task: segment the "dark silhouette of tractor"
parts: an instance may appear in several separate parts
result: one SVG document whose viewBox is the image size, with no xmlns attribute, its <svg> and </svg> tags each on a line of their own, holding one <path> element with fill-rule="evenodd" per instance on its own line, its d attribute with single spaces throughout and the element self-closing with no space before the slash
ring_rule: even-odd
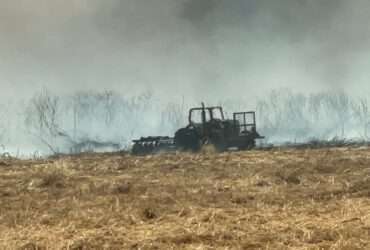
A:
<svg viewBox="0 0 370 250">
<path fill-rule="evenodd" d="M 256 144 L 256 139 L 263 139 L 264 137 L 259 135 L 256 129 L 256 117 L 255 112 L 239 112 L 233 113 L 233 119 L 225 119 L 224 113 L 222 107 L 218 106 L 212 107 L 206 107 L 202 102 L 202 107 L 190 109 L 188 119 L 188 125 L 178 130 L 173 138 L 160 136 L 142 138 L 138 140 L 133 140 L 134 144 L 131 152 L 136 155 L 142 155 L 164 151 L 171 151 L 175 150 L 196 152 L 200 150 L 203 145 L 209 144 L 213 145 L 218 151 L 222 152 L 232 148 L 237 148 L 240 150 L 246 150 L 254 148 Z"/>
</svg>

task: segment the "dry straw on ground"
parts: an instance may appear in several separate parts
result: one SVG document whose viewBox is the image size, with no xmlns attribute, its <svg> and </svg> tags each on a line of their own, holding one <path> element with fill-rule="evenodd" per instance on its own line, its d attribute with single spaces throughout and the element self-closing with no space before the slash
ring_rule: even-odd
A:
<svg viewBox="0 0 370 250">
<path fill-rule="evenodd" d="M 84 155 L 45 161 L 22 161 L 8 158 L 0 161 L 0 249 L 196 249 L 370 249 L 370 149 L 337 149 L 251 151 L 220 154 L 205 152 L 198 154 L 176 154 L 139 157 L 124 155 Z"/>
</svg>

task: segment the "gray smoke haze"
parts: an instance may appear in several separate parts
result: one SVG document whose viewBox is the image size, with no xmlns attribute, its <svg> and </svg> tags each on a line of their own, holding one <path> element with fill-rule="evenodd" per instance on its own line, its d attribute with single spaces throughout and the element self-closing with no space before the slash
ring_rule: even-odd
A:
<svg viewBox="0 0 370 250">
<path fill-rule="evenodd" d="M 39 89 L 44 86 L 59 92 L 72 92 L 82 89 L 111 89 L 126 93 L 149 89 L 170 94 L 215 99 L 225 94 L 225 90 L 231 88 L 227 93 L 230 97 L 261 96 L 264 90 L 286 87 L 299 91 L 309 91 L 340 89 L 357 93 L 369 90 L 370 73 L 369 68 L 370 40 L 370 3 L 365 0 L 350 1 L 340 0 L 281 0 L 277 1 L 261 0 L 155 0 L 151 1 L 139 0 L 34 0 L 0 0 L 0 84 L 3 88 L 1 92 L 12 96 L 27 95 L 34 89 Z"/>
<path fill-rule="evenodd" d="M 265 94 L 272 90 L 285 88 L 298 93 L 323 92 L 365 96 L 370 93 L 370 2 L 366 0 L 230 0 L 124 0 L 0 0 L 0 99 L 11 99 L 12 103 L 0 101 L 0 117 L 16 116 L 13 123 L 7 121 L 0 126 L 12 129 L 9 136 L 8 143 L 18 147 L 27 140 L 19 139 L 19 128 L 23 110 L 15 101 L 30 98 L 42 89 L 46 88 L 56 95 L 67 95 L 65 102 L 75 93 L 82 90 L 102 91 L 111 90 L 124 96 L 136 96 L 145 91 L 152 91 L 159 99 L 156 103 L 178 102 L 184 97 L 187 104 L 193 106 L 204 100 L 212 104 L 225 100 L 236 99 L 248 105 L 249 109 L 255 108 L 256 98 L 271 98 Z M 104 128 L 97 125 L 89 135 L 104 134 Z M 118 124 L 108 139 L 116 138 L 121 131 Z M 65 121 L 71 129 L 70 113 Z M 147 115 L 154 118 L 157 114 L 157 109 Z M 90 125 L 91 120 L 84 120 L 84 124 Z M 5 137 L 0 130 L 0 140 Z M 143 130 L 134 135 L 142 135 Z M 328 124 L 327 131 L 332 129 Z"/>
</svg>

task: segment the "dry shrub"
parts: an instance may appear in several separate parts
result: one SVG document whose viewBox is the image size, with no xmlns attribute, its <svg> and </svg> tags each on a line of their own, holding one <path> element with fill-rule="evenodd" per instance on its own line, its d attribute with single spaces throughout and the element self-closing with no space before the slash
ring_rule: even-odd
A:
<svg viewBox="0 0 370 250">
<path fill-rule="evenodd" d="M 241 193 L 233 193 L 232 195 L 231 202 L 235 204 L 242 205 L 249 204 L 255 201 L 255 196 L 251 194 L 245 193 L 239 192 Z"/>
<path fill-rule="evenodd" d="M 0 189 L 0 197 L 11 197 L 15 195 L 16 193 L 16 191 L 9 188 L 5 188 L 7 189 Z"/>
<path fill-rule="evenodd" d="M 284 166 L 283 168 L 276 171 L 275 174 L 278 178 L 288 184 L 291 184 L 298 185 L 301 183 L 301 179 L 300 179 L 303 174 L 304 170 L 294 167 L 287 165 L 289 166 Z"/>
<path fill-rule="evenodd" d="M 132 189 L 132 184 L 129 182 L 120 182 L 118 183 L 114 183 L 111 188 L 112 191 L 111 192 L 115 194 L 129 194 Z"/>
<path fill-rule="evenodd" d="M 0 161 L 0 167 L 5 167 L 10 166 L 10 163 L 8 163 L 4 161 Z M 1 158 L 0 157 L 0 159 L 1 159 Z"/>
<path fill-rule="evenodd" d="M 100 180 L 98 181 L 93 183 L 91 186 L 90 190 L 92 195 L 95 195 L 100 196 L 98 195 L 105 196 L 114 193 L 115 193 L 114 183 L 112 183 L 108 180 Z"/>
<path fill-rule="evenodd" d="M 337 241 L 340 237 L 339 233 L 336 231 L 332 229 L 314 228 L 309 232 L 308 231 L 306 242 L 312 244 L 316 244 L 324 242 L 333 242 Z"/>
<path fill-rule="evenodd" d="M 38 185 L 40 188 L 63 188 L 66 186 L 66 182 L 67 178 L 63 170 L 56 168 L 47 168 L 46 170 L 40 171 L 37 175 L 40 179 L 40 181 Z"/>
<path fill-rule="evenodd" d="M 356 196 L 361 196 L 370 197 L 370 178 L 368 177 L 365 178 L 357 181 L 352 184 L 351 185 L 349 188 L 349 192 L 358 195 Z"/>
<path fill-rule="evenodd" d="M 79 189 L 80 193 L 85 194 L 102 196 L 109 195 L 118 195 L 123 194 L 127 195 L 128 194 L 132 191 L 133 187 L 133 186 L 130 182 L 123 180 L 114 181 L 110 180 L 99 179 L 95 180 L 86 182 L 88 183 L 81 184 Z"/>
<path fill-rule="evenodd" d="M 156 219 L 172 214 L 178 216 L 180 209 L 176 208 L 174 201 L 170 199 L 166 194 L 159 194 L 157 195 L 153 194 L 149 194 L 148 193 L 149 197 L 141 197 L 137 199 L 135 206 L 138 212 L 138 216 L 144 221 L 148 221 Z"/>
<path fill-rule="evenodd" d="M 11 154 L 7 152 L 0 154 L 0 159 L 3 160 L 3 159 L 8 160 L 15 160 L 15 158 L 11 156 Z"/>
<path fill-rule="evenodd" d="M 336 173 L 338 170 L 338 166 L 337 166 L 333 164 L 329 164 L 322 162 L 319 163 L 313 166 L 313 169 L 317 171 L 318 173 L 325 174 L 329 174 Z"/>
<path fill-rule="evenodd" d="M 255 182 L 255 186 L 260 187 L 267 187 L 272 185 L 268 182 L 269 181 L 264 180 L 258 180 Z"/>
<path fill-rule="evenodd" d="M 141 213 L 144 220 L 152 220 L 157 218 L 158 217 L 158 213 L 154 207 L 146 207 L 144 208 L 143 208 Z"/>
<path fill-rule="evenodd" d="M 54 215 L 48 214 L 44 214 L 42 215 L 41 215 L 39 219 L 39 223 L 44 226 L 52 226 L 56 224 L 56 221 L 59 219 Z"/>
</svg>

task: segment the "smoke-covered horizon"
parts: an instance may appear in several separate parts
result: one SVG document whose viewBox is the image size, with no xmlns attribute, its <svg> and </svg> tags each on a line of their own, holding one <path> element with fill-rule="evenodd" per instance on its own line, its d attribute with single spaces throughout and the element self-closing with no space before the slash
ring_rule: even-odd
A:
<svg viewBox="0 0 370 250">
<path fill-rule="evenodd" d="M 20 148 L 25 144 L 37 147 L 29 138 L 23 139 L 17 131 L 24 128 L 24 106 L 43 89 L 47 89 L 66 103 L 60 106 L 71 113 L 69 101 L 77 93 L 90 93 L 90 101 L 106 90 L 111 90 L 126 101 L 139 96 L 143 93 L 153 93 L 156 98 L 156 110 L 145 115 L 151 118 L 160 117 L 159 112 L 164 112 L 169 103 L 181 103 L 184 99 L 189 106 L 196 106 L 203 100 L 213 105 L 222 102 L 243 103 L 243 108 L 250 109 L 257 107 L 258 101 L 271 99 L 271 91 L 278 89 L 288 90 L 299 97 L 301 92 L 306 96 L 302 99 L 308 106 L 312 104 L 309 98 L 310 93 L 327 93 L 358 97 L 367 97 L 370 93 L 370 2 L 363 0 L 352 1 L 340 0 L 279 0 L 275 1 L 265 0 L 104 0 L 33 0 L 0 0 L 0 115 L 9 118 L 2 121 L 0 126 L 5 129 L 8 145 Z M 98 125 L 88 130 L 87 136 L 94 138 L 102 135 L 108 127 Z M 319 136 L 333 129 L 335 118 L 327 117 L 323 131 L 314 131 Z M 108 139 L 115 137 L 130 137 L 128 133 L 119 134 L 121 124 L 117 122 Z M 62 123 L 71 134 L 71 117 L 69 112 Z M 346 131 L 357 131 L 357 125 L 346 123 Z M 150 135 L 149 128 L 142 128 L 137 135 Z M 162 132 L 167 134 L 172 129 L 166 128 Z M 310 123 L 302 120 L 303 127 Z M 84 122 L 90 127 L 91 120 Z"/>
<path fill-rule="evenodd" d="M 187 125 L 188 109 L 199 105 L 184 99 L 173 102 L 165 102 L 158 96 L 151 92 L 144 92 L 136 96 L 126 96 L 114 91 L 86 91 L 63 95 L 43 89 L 30 98 L 20 101 L 14 100 L 0 105 L 0 157 L 5 151 L 17 157 L 30 157 L 64 153 L 75 153 L 93 150 L 100 152 L 121 150 L 130 147 L 131 140 L 147 136 L 173 136 L 178 129 Z M 351 96 L 343 92 L 319 92 L 314 94 L 296 93 L 288 89 L 275 89 L 255 101 L 240 99 L 223 99 L 213 104 L 222 105 L 227 119 L 232 119 L 232 112 L 249 111 L 253 108 L 257 113 L 257 131 L 267 139 L 257 142 L 263 144 L 302 143 L 314 140 L 330 140 L 335 139 L 344 140 L 369 141 L 370 115 L 370 98 L 366 96 L 360 97 Z"/>
<path fill-rule="evenodd" d="M 370 29 L 370 2 L 363 0 L 354 1 L 334 0 L 312 1 L 281 0 L 277 1 L 258 0 L 156 0 L 152 1 L 134 0 L 109 0 L 105 1 L 91 0 L 19 1 L 1 0 L 0 5 L 0 82 L 2 93 L 13 97 L 30 95 L 33 91 L 45 87 L 61 93 L 69 93 L 86 89 L 95 90 L 110 89 L 123 93 L 138 93 L 148 89 L 163 94 L 164 100 L 180 94 L 197 100 L 223 97 L 227 94 L 229 98 L 247 98 L 263 95 L 264 91 L 284 87 L 297 91 L 343 91 L 353 93 L 369 92 L 370 73 L 367 69 L 369 65 Z"/>
</svg>

